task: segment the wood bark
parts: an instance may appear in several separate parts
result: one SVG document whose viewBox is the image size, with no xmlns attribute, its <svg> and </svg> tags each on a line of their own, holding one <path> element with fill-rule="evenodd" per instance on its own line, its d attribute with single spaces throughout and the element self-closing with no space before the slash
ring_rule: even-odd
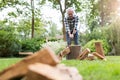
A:
<svg viewBox="0 0 120 80">
<path fill-rule="evenodd" d="M 79 55 L 81 52 L 81 46 L 76 45 L 68 47 L 70 48 L 70 52 L 71 53 L 67 54 L 66 59 L 69 59 L 67 60 L 72 59 L 76 59 Z"/>
</svg>

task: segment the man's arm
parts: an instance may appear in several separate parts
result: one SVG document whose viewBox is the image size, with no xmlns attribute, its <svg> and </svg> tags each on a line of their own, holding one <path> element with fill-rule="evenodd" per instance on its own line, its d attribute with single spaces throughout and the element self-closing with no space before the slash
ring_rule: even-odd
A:
<svg viewBox="0 0 120 80">
<path fill-rule="evenodd" d="M 75 16 L 75 22 L 73 32 L 73 34 L 75 34 L 77 30 L 78 24 L 78 19 L 79 21 L 78 16 Z"/>
<path fill-rule="evenodd" d="M 70 34 L 70 30 L 67 18 L 65 18 L 64 21 L 65 26 L 66 30 L 66 33 L 67 31 L 69 35 Z"/>
</svg>

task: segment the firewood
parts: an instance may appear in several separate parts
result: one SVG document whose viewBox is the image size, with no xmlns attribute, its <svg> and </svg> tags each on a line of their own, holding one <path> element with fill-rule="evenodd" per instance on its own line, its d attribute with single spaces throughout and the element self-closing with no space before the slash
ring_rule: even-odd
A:
<svg viewBox="0 0 120 80">
<path fill-rule="evenodd" d="M 102 60 L 106 60 L 106 58 L 98 53 L 96 52 L 91 53 L 98 58 Z"/>
<path fill-rule="evenodd" d="M 88 54 L 88 57 L 85 59 L 90 60 L 95 60 L 95 56 L 92 54 Z"/>
<path fill-rule="evenodd" d="M 102 43 L 100 42 L 95 42 L 95 44 L 96 52 L 100 54 L 101 56 L 105 57 L 103 47 L 102 48 Z"/>
<path fill-rule="evenodd" d="M 70 53 L 70 50 L 68 46 L 67 48 L 66 48 L 58 54 L 58 57 L 61 61 L 62 59 L 62 57 Z"/>
<path fill-rule="evenodd" d="M 32 52 L 19 52 L 19 55 L 27 55 L 29 56 L 35 53 Z"/>
<path fill-rule="evenodd" d="M 57 57 L 53 51 L 49 48 L 44 48 L 39 51 L 34 53 L 33 55 L 29 56 L 17 63 L 4 70 L 1 72 L 0 73 L 0 80 L 8 80 L 13 79 L 17 77 L 21 77 L 25 75 L 26 74 L 28 70 L 28 66 L 31 64 L 38 62 L 51 65 L 54 66 L 59 63 L 59 61 Z"/>
<path fill-rule="evenodd" d="M 63 66 L 55 66 L 57 67 L 53 66 L 55 67 L 45 64 L 37 63 L 29 66 L 29 70 L 26 76 L 26 80 L 82 80 L 82 77 L 81 77 L 76 69 Z"/>
<path fill-rule="evenodd" d="M 90 50 L 91 49 L 87 48 L 76 58 L 80 60 L 81 60 L 85 59 L 90 51 Z"/>
</svg>

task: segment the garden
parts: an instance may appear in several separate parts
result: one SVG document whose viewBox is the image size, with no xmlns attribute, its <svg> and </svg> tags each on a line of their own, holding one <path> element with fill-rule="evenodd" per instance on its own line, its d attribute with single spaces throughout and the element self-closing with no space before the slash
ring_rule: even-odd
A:
<svg viewBox="0 0 120 80">
<path fill-rule="evenodd" d="M 42 0 L 38 1 L 32 0 L 29 1 L 25 0 L 0 0 L 0 72 L 24 59 L 28 56 L 27 54 L 23 55 L 19 53 L 25 53 L 30 52 L 34 54 L 38 51 L 44 48 L 49 46 L 51 49 L 55 54 L 55 55 L 59 55 L 60 52 L 66 48 L 67 44 L 65 34 L 66 36 L 65 30 L 64 19 L 66 15 L 67 8 L 69 7 L 73 7 L 79 19 L 79 26 L 78 24 L 79 32 L 79 45 L 81 46 L 81 50 L 83 51 L 87 48 L 89 48 L 91 52 L 95 52 L 96 51 L 95 46 L 95 42 L 101 42 L 104 53 L 106 60 L 94 59 L 96 60 L 79 60 L 75 59 L 67 60 L 65 55 L 63 58 L 60 62 L 60 64 L 63 64 L 67 66 L 74 67 L 78 70 L 79 74 L 83 77 L 83 80 L 119 80 L 120 78 L 120 45 L 120 21 L 120 1 L 118 0 L 111 1 L 111 0 L 74 0 L 65 1 L 59 0 L 58 1 L 54 0 Z M 61 3 L 65 3 L 64 5 Z"/>
</svg>

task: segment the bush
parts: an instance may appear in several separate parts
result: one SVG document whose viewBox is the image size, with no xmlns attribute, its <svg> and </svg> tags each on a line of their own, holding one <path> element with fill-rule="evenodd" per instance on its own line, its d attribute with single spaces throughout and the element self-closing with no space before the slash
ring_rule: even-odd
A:
<svg viewBox="0 0 120 80">
<path fill-rule="evenodd" d="M 94 28 L 92 32 L 87 31 L 84 33 L 80 34 L 80 41 L 82 45 L 85 45 L 86 43 L 87 42 L 94 39 L 96 40 L 101 39 L 99 40 L 107 39 L 107 37 L 106 37 L 108 33 L 106 33 L 106 29 L 108 28 L 104 27 L 96 27 L 98 28 Z"/>
<path fill-rule="evenodd" d="M 66 46 L 66 42 L 62 41 L 56 41 L 52 42 L 48 42 L 42 45 L 42 48 L 46 47 L 50 47 L 55 53 L 56 54 L 60 53 L 62 49 L 63 50 Z"/>
<path fill-rule="evenodd" d="M 110 50 L 110 47 L 106 40 L 92 40 L 88 42 L 83 48 L 83 49 L 88 48 L 92 51 L 90 52 L 96 52 L 95 46 L 95 42 L 101 42 L 104 50 L 105 55 L 107 55 Z"/>
<path fill-rule="evenodd" d="M 24 40 L 21 42 L 22 46 L 22 50 L 20 51 L 25 52 L 29 51 L 34 52 L 38 51 L 41 47 L 42 44 L 45 43 L 45 39 L 43 38 L 34 38 L 32 39 L 28 39 Z"/>
<path fill-rule="evenodd" d="M 119 23 L 120 19 L 119 17 L 116 21 L 115 19 L 115 23 L 114 21 L 110 26 L 109 24 L 108 28 L 107 32 L 106 30 L 108 39 L 111 43 L 112 48 L 114 49 L 116 50 L 114 50 L 116 55 L 120 55 L 120 21 Z"/>
<path fill-rule="evenodd" d="M 2 30 L 0 32 L 0 57 L 8 57 L 13 56 L 17 54 L 18 54 L 19 50 L 20 52 L 21 46 L 21 45 L 18 39 L 16 39 L 15 35 L 10 32 L 9 32 Z"/>
</svg>

